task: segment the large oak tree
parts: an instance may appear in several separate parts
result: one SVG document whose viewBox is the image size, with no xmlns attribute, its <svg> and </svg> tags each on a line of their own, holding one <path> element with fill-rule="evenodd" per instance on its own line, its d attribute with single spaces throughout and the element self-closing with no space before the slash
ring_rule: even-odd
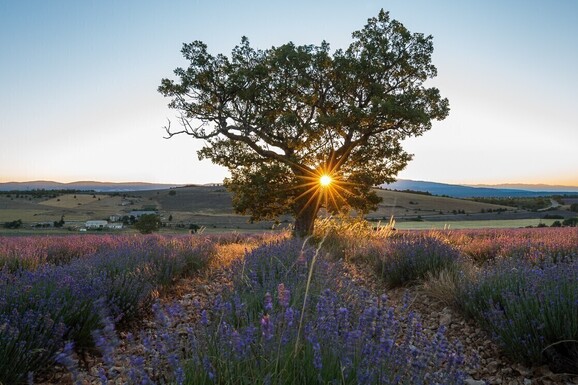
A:
<svg viewBox="0 0 578 385">
<path fill-rule="evenodd" d="M 169 107 L 180 111 L 179 128 L 165 127 L 169 136 L 185 134 L 204 140 L 205 146 L 197 153 L 200 159 L 206 158 L 229 169 L 232 177 L 225 179 L 225 185 L 233 194 L 233 204 L 238 213 L 249 214 L 253 220 L 273 219 L 283 214 L 292 214 L 295 218 L 295 235 L 302 236 L 311 234 L 318 211 L 323 207 L 331 212 L 350 209 L 363 213 L 375 208 L 379 200 L 371 186 L 393 181 L 396 175 L 412 158 L 401 146 L 401 141 L 407 137 L 420 135 L 431 128 L 432 120 L 443 120 L 449 112 L 448 101 L 440 96 L 438 89 L 423 85 L 426 80 L 436 76 L 436 67 L 430 62 L 433 50 L 432 37 L 417 33 L 412 33 L 382 10 L 376 18 L 371 18 L 363 29 L 352 34 L 353 41 L 346 50 L 339 49 L 332 53 L 328 44 L 296 46 L 292 43 L 264 50 L 252 48 L 244 36 L 240 45 L 234 48 L 230 56 L 209 54 L 206 44 L 199 41 L 183 45 L 182 53 L 189 63 L 188 68 L 177 68 L 174 72 L 178 80 L 163 79 L 158 91 L 171 99 Z"/>
</svg>

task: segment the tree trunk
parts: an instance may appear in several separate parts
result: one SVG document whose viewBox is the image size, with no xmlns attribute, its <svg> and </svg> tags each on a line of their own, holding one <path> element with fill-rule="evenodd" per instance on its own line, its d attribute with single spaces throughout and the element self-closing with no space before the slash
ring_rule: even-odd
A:
<svg viewBox="0 0 578 385">
<path fill-rule="evenodd" d="M 314 222 L 318 212 L 318 208 L 316 208 L 314 203 L 310 203 L 308 206 L 302 207 L 297 211 L 295 219 L 295 224 L 293 232 L 293 236 L 303 238 L 309 236 L 313 234 L 314 226 Z"/>
</svg>

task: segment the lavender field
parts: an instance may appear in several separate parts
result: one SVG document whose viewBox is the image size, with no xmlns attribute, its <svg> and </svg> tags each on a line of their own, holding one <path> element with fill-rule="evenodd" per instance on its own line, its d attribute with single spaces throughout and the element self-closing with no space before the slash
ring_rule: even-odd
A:
<svg viewBox="0 0 578 385">
<path fill-rule="evenodd" d="M 549 365 L 553 372 L 578 373 L 578 349 L 572 344 L 578 337 L 578 228 L 566 228 L 416 232 L 377 231 L 348 225 L 336 232 L 319 225 L 320 233 L 308 240 L 259 235 L 117 236 L 0 237 L 0 384 L 38 383 L 233 384 L 464 384 L 478 363 L 464 348 L 463 343 L 449 335 L 446 325 L 426 329 L 422 321 L 425 315 L 415 310 L 409 301 L 390 300 L 390 291 L 421 287 L 434 298 L 442 298 L 465 319 L 474 319 L 510 360 L 528 367 Z M 383 290 L 379 291 L 348 273 L 351 266 L 369 269 Z M 192 286 L 186 295 L 172 289 L 189 279 L 208 281 L 201 286 Z M 210 282 L 213 273 L 226 278 L 227 285 Z M 224 261 L 226 252 L 234 248 L 237 256 Z M 54 383 L 54 372 L 69 372 Z"/>
</svg>

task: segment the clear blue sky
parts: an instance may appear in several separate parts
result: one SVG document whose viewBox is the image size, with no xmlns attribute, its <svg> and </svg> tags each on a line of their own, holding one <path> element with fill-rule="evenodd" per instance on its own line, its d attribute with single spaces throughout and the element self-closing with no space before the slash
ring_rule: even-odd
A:
<svg viewBox="0 0 578 385">
<path fill-rule="evenodd" d="M 182 43 L 202 39 L 213 53 L 229 53 L 245 34 L 256 48 L 266 48 L 292 41 L 298 44 L 318 44 L 325 39 L 333 48 L 348 47 L 352 31 L 359 29 L 383 7 L 412 31 L 434 35 L 434 60 L 439 76 L 431 82 L 450 100 L 451 114 L 422 137 L 406 141 L 405 148 L 416 156 L 399 178 L 455 183 L 495 183 L 516 182 L 578 185 L 578 1 L 458 0 L 252 1 L 187 0 L 181 1 L 0 0 L 0 182 L 46 179 L 66 182 L 80 180 L 198 183 L 220 182 L 228 171 L 207 161 L 199 162 L 195 154 L 201 143 L 184 136 L 164 141 L 162 126 L 177 113 L 166 108 L 167 101 L 156 90 L 162 77 L 171 77 L 174 68 L 187 65 L 180 54 Z"/>
</svg>

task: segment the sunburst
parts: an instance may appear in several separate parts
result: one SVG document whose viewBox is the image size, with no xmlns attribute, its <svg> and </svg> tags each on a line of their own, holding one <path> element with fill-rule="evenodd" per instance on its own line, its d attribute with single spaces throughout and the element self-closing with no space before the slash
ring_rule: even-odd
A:
<svg viewBox="0 0 578 385">
<path fill-rule="evenodd" d="M 331 176 L 326 174 L 323 174 L 319 179 L 319 183 L 321 186 L 322 187 L 329 187 L 333 180 Z"/>
<path fill-rule="evenodd" d="M 303 180 L 296 188 L 303 190 L 300 195 L 295 198 L 298 200 L 308 196 L 306 204 L 302 208 L 300 214 L 306 209 L 312 205 L 314 205 L 316 211 L 322 207 L 324 207 L 329 210 L 332 208 L 336 209 L 348 201 L 345 198 L 353 193 L 346 187 L 353 184 L 344 181 L 342 176 L 338 170 L 340 165 L 333 162 L 331 158 L 322 166 L 317 166 L 314 170 L 308 169 L 304 169 L 306 175 L 299 177 Z"/>
</svg>

